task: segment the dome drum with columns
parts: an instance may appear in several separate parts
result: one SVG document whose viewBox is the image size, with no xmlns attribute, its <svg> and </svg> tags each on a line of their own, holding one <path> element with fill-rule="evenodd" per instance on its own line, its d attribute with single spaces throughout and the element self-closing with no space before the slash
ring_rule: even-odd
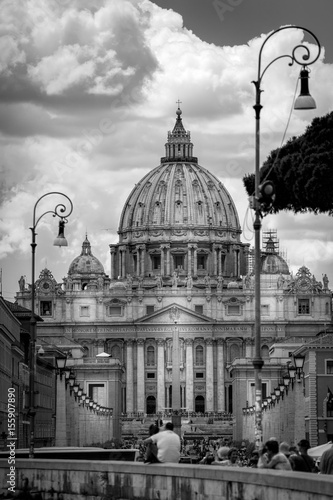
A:
<svg viewBox="0 0 333 500">
<path fill-rule="evenodd" d="M 226 189 L 216 177 L 197 163 L 197 158 L 193 156 L 193 145 L 190 141 L 190 135 L 183 127 L 180 110 L 178 107 L 176 123 L 172 132 L 168 132 L 168 141 L 166 145 L 166 156 L 161 159 L 161 164 L 146 175 L 135 187 L 127 199 L 120 219 L 118 244 L 110 245 L 111 255 L 111 279 L 125 279 L 128 275 L 144 279 L 159 275 L 166 284 L 176 272 L 178 276 L 187 276 L 195 279 L 208 275 L 216 282 L 218 276 L 235 279 L 247 273 L 247 256 L 248 246 L 240 241 L 241 230 L 237 212 L 232 199 Z"/>
</svg>

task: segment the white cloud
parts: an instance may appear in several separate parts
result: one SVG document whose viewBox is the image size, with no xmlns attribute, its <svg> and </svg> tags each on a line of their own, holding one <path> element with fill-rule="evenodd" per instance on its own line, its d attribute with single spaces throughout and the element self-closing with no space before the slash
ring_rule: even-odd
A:
<svg viewBox="0 0 333 500">
<path fill-rule="evenodd" d="M 87 229 L 96 256 L 108 266 L 108 243 L 117 241 L 117 228 L 122 207 L 133 186 L 150 170 L 156 166 L 163 155 L 167 132 L 174 124 L 177 98 L 182 101 L 184 126 L 191 130 L 194 149 L 200 164 L 213 172 L 225 185 L 236 203 L 245 241 L 252 241 L 251 216 L 248 212 L 247 196 L 241 180 L 244 174 L 254 171 L 254 92 L 259 50 L 267 35 L 261 35 L 242 46 L 221 47 L 203 42 L 192 32 L 184 28 L 181 16 L 169 9 L 161 9 L 147 0 L 72 1 L 66 2 L 35 0 L 15 4 L 8 0 L 3 2 L 3 18 L 0 33 L 4 34 L 0 62 L 4 72 L 1 111 L 3 117 L 1 142 L 2 156 L 1 168 L 6 177 L 2 187 L 0 254 L 7 266 L 15 267 L 13 280 L 29 259 L 29 229 L 33 204 L 43 193 L 57 189 L 73 198 L 74 211 L 68 226 L 71 244 L 65 256 L 51 252 L 49 267 L 64 275 L 72 258 L 78 254 Z M 281 60 L 269 68 L 262 83 L 261 158 L 263 162 L 271 150 L 279 146 L 287 124 L 299 70 L 297 65 L 290 67 L 287 60 Z M 323 57 L 311 68 L 311 91 L 317 102 L 317 112 L 293 113 L 286 138 L 302 133 L 313 118 L 332 110 L 333 90 L 327 83 L 333 78 L 333 67 L 323 63 Z M 319 269 L 315 251 L 326 265 L 333 260 L 331 241 L 319 248 L 317 243 L 325 240 L 325 224 L 315 224 L 312 217 L 303 217 L 301 237 L 310 248 L 311 264 Z M 276 35 L 273 43 L 266 45 L 263 57 L 264 64 L 283 53 L 287 53 L 303 39 L 300 31 L 286 30 L 282 36 Z M 281 216 L 268 216 L 263 223 L 277 229 L 284 247 L 296 248 L 293 235 L 289 230 L 294 216 L 288 218 Z M 54 227 L 47 222 L 48 232 L 41 231 L 40 259 L 50 252 L 48 239 Z M 290 260 L 298 259 L 297 251 L 287 249 Z M 315 237 L 305 235 L 314 226 L 318 229 Z"/>
</svg>

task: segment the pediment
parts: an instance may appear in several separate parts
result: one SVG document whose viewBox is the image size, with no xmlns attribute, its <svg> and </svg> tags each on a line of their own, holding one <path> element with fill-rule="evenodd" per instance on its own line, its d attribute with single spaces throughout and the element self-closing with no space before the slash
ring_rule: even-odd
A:
<svg viewBox="0 0 333 500">
<path fill-rule="evenodd" d="M 204 315 L 197 313 L 192 310 L 186 308 L 175 303 L 174 303 L 159 310 L 138 319 L 137 323 L 171 324 L 175 324 L 175 320 L 178 324 L 186 324 L 190 323 L 194 324 L 211 323 L 212 319 Z"/>
</svg>

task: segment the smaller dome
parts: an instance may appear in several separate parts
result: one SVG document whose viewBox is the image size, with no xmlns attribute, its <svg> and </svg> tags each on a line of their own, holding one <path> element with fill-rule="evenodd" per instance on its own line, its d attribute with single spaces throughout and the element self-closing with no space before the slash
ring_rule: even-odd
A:
<svg viewBox="0 0 333 500">
<path fill-rule="evenodd" d="M 280 274 L 280 273 L 288 275 L 290 274 L 288 266 L 286 262 L 280 255 L 276 254 L 267 254 L 262 257 L 262 265 L 261 272 L 265 274 Z"/>
<path fill-rule="evenodd" d="M 71 263 L 68 271 L 68 275 L 74 275 L 78 274 L 83 275 L 104 275 L 104 268 L 100 261 L 92 254 L 91 249 L 90 241 L 86 238 L 82 246 L 82 250 L 80 256 L 76 257 Z"/>
</svg>

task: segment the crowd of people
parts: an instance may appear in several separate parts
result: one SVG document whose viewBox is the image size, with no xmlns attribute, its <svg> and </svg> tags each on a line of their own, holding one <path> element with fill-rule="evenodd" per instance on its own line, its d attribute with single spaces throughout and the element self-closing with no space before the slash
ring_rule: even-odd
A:
<svg viewBox="0 0 333 500">
<path fill-rule="evenodd" d="M 186 462 L 187 457 L 191 459 L 190 463 L 196 463 L 204 465 L 243 467 L 278 470 L 295 471 L 333 475 L 333 446 L 322 454 L 320 460 L 314 460 L 308 453 L 310 446 L 309 440 L 301 439 L 296 446 L 291 446 L 285 441 L 280 443 L 273 437 L 269 439 L 259 451 L 255 449 L 255 444 L 242 442 L 242 444 L 233 443 L 230 439 L 212 440 L 199 439 L 193 440 L 180 439 L 178 435 L 173 430 L 173 425 L 170 421 L 161 427 L 157 421 L 149 427 L 149 437 L 144 440 L 135 439 L 122 443 L 121 448 L 135 448 L 139 450 L 139 460 L 149 464 L 162 463 L 178 463 Z"/>
<path fill-rule="evenodd" d="M 223 466 L 248 467 L 264 469 L 295 471 L 333 475 L 333 446 L 322 454 L 320 461 L 317 461 L 307 454 L 310 447 L 309 441 L 305 439 L 301 439 L 296 446 L 291 446 L 286 442 L 279 443 L 275 438 L 270 438 L 259 451 L 254 449 L 249 453 L 242 448 L 232 447 L 226 446 L 226 442 L 221 442 L 219 447 L 216 451 L 209 449 L 199 463 L 203 464 Z"/>
</svg>

